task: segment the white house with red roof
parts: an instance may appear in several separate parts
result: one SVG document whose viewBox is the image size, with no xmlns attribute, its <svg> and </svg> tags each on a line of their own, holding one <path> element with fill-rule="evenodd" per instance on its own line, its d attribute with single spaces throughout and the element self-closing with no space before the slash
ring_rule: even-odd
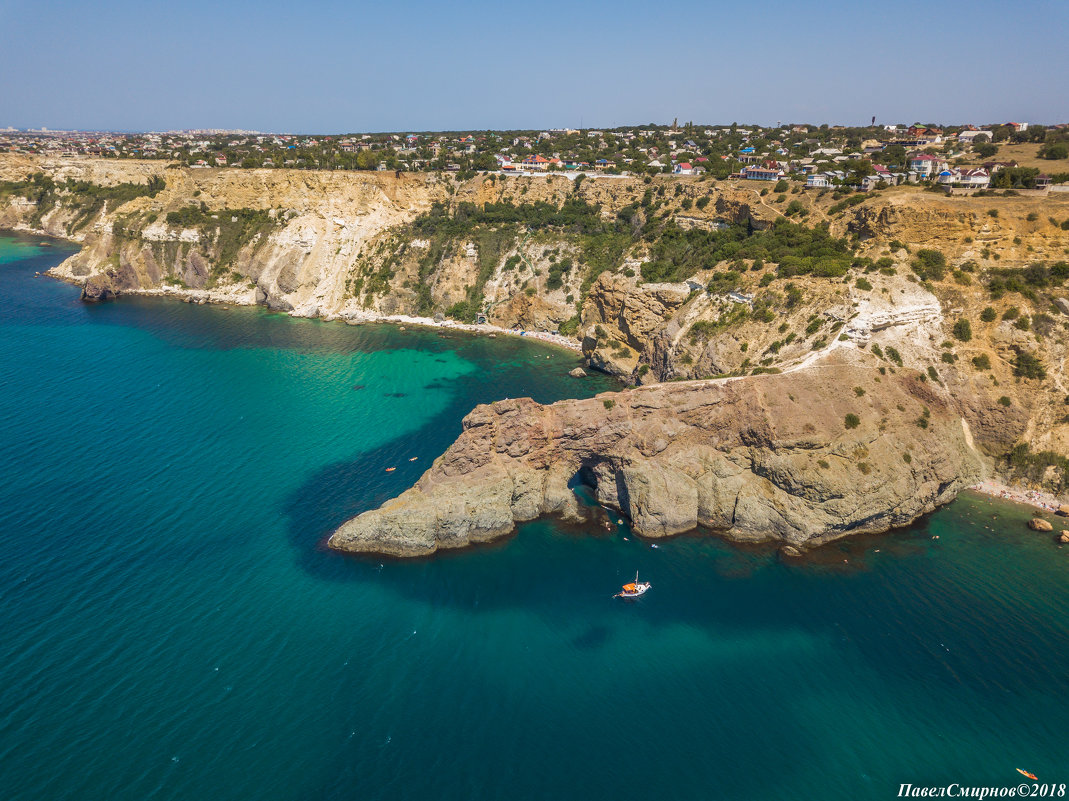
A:
<svg viewBox="0 0 1069 801">
<path fill-rule="evenodd" d="M 673 173 L 677 175 L 694 175 L 694 169 L 691 163 L 687 162 L 683 162 L 675 165 Z"/>
<path fill-rule="evenodd" d="M 940 172 L 937 177 L 938 183 L 942 186 L 975 189 L 987 189 L 990 184 L 990 174 L 982 168 L 961 169 L 957 168 L 949 168 Z"/>
</svg>

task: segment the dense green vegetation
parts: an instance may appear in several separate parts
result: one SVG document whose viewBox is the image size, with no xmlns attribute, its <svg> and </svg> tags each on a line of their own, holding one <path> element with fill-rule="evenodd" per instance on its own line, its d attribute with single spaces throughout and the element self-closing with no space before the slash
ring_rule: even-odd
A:
<svg viewBox="0 0 1069 801">
<path fill-rule="evenodd" d="M 458 203 L 452 211 L 443 204 L 437 203 L 425 214 L 416 219 L 411 225 L 417 235 L 425 237 L 440 235 L 455 237 L 468 234 L 476 227 L 482 225 L 519 224 L 534 232 L 551 228 L 573 233 L 602 233 L 606 224 L 601 220 L 599 207 L 572 197 L 565 201 L 561 207 L 542 201 L 517 205 L 509 203 L 488 203 L 481 207 L 469 202 Z"/>
<path fill-rule="evenodd" d="M 643 279 L 650 282 L 683 280 L 699 270 L 709 268 L 724 260 L 757 259 L 778 264 L 778 273 L 785 277 L 806 274 L 824 277 L 843 276 L 851 265 L 853 252 L 846 240 L 834 238 L 825 226 L 810 227 L 781 218 L 770 228 L 759 232 L 741 224 L 710 232 L 699 229 L 683 230 L 671 222 L 665 224 L 651 246 L 651 259 L 641 267 Z"/>
<path fill-rule="evenodd" d="M 1040 172 L 1038 168 L 1027 168 L 1018 167 L 1000 169 L 991 174 L 990 181 L 990 189 L 1029 189 L 1034 188 L 1036 178 Z"/>
<path fill-rule="evenodd" d="M 479 241 L 480 277 L 468 290 L 465 300 L 447 310 L 451 317 L 470 318 L 482 309 L 484 284 L 522 229 L 534 234 L 549 231 L 572 240 L 578 247 L 577 258 L 551 259 L 545 287 L 558 290 L 575 270 L 581 270 L 581 299 L 599 274 L 607 270 L 618 269 L 629 247 L 641 239 L 649 243 L 650 260 L 642 265 L 642 279 L 651 282 L 681 280 L 725 260 L 741 263 L 751 259 L 756 265 L 775 264 L 780 277 L 808 274 L 825 277 L 844 276 L 853 261 L 853 252 L 846 240 L 832 237 L 826 226 L 811 227 L 782 218 L 765 231 L 740 224 L 713 231 L 680 228 L 667 213 L 658 217 L 658 202 L 650 190 L 642 201 L 622 208 L 612 220 L 603 219 L 600 207 L 570 196 L 560 207 L 541 201 L 527 204 L 489 203 L 481 207 L 471 203 L 459 203 L 453 208 L 438 203 L 411 224 L 412 234 L 432 242 L 428 252 L 439 258 L 449 250 L 446 244 L 463 239 Z M 726 291 L 736 286 L 741 274 L 733 269 L 714 278 L 711 291 Z M 487 237 L 499 237 L 499 246 L 483 247 Z"/>
<path fill-rule="evenodd" d="M 1019 347 L 1013 360 L 1014 372 L 1014 376 L 1030 379 L 1037 379 L 1041 380 L 1046 378 L 1046 371 L 1041 361 L 1032 353 Z"/>
<path fill-rule="evenodd" d="M 858 205 L 868 198 L 866 194 L 857 194 L 849 197 L 831 206 L 828 210 L 828 215 L 833 216 L 842 212 L 851 207 Z"/>
<path fill-rule="evenodd" d="M 579 251 L 578 268 L 582 268 L 582 296 L 601 272 L 618 268 L 628 247 L 634 242 L 635 233 L 634 219 L 637 205 L 625 208 L 612 222 L 602 219 L 600 207 L 583 201 L 572 195 L 560 206 L 542 201 L 517 205 L 512 203 L 489 203 L 484 206 L 463 202 L 451 208 L 439 202 L 412 223 L 410 229 L 415 236 L 429 240 L 430 246 L 421 264 L 419 288 L 421 312 L 426 313 L 431 305 L 426 279 L 433 267 L 462 239 L 476 241 L 480 268 L 476 282 L 467 288 L 466 298 L 448 309 L 446 314 L 457 319 L 470 320 L 483 309 L 483 290 L 495 268 L 523 231 L 529 236 L 545 232 L 574 241 Z M 578 267 L 572 257 L 551 259 L 546 285 L 549 290 L 561 289 L 567 276 Z M 514 256 L 511 265 L 506 262 L 506 268 L 515 268 L 522 261 Z"/>
<path fill-rule="evenodd" d="M 1015 479 L 1037 482 L 1047 477 L 1048 468 L 1053 467 L 1055 486 L 1051 488 L 1056 492 L 1060 492 L 1069 487 L 1069 459 L 1053 451 L 1032 452 L 1027 443 L 1020 443 L 1005 458 L 1005 466 Z"/>
<path fill-rule="evenodd" d="M 1053 287 L 1061 287 L 1069 277 L 1069 262 L 1060 261 L 1048 266 L 1042 263 L 1035 263 L 1023 268 L 989 268 L 988 273 L 988 289 L 992 297 L 996 299 L 1009 292 L 1013 292 L 1035 301 L 1040 297 L 1037 291 Z"/>
<path fill-rule="evenodd" d="M 213 272 L 224 270 L 234 263 L 241 249 L 251 242 L 257 235 L 269 231 L 276 225 L 276 221 L 267 210 L 244 208 L 211 210 L 203 203 L 199 206 L 187 206 L 167 214 L 165 219 L 169 225 L 186 229 L 195 229 L 200 233 L 203 242 L 213 244 L 216 256 Z"/>
<path fill-rule="evenodd" d="M 933 249 L 921 249 L 917 251 L 914 261 L 910 264 L 913 270 L 922 280 L 940 280 L 944 278 L 947 266 L 946 258 L 941 252 Z"/>
<path fill-rule="evenodd" d="M 34 173 L 28 180 L 16 182 L 8 181 L 0 182 L 0 198 L 15 196 L 23 197 L 37 205 L 29 221 L 32 226 L 39 227 L 47 214 L 59 205 L 75 214 L 66 226 L 67 235 L 71 234 L 85 227 L 108 204 L 112 210 L 138 197 L 153 197 L 165 188 L 165 180 L 155 175 L 145 184 L 122 183 L 110 186 L 104 186 L 85 181 L 65 181 L 57 182 L 43 173 Z"/>
</svg>

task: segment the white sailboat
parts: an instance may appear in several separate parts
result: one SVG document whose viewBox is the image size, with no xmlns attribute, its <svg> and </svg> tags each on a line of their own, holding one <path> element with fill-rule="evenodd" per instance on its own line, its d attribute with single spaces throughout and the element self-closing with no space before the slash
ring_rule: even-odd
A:
<svg viewBox="0 0 1069 801">
<path fill-rule="evenodd" d="M 624 598 L 635 598 L 639 597 L 648 591 L 652 586 L 650 582 L 639 582 L 638 575 L 637 570 L 634 582 L 623 585 L 622 590 L 613 597 Z"/>
</svg>

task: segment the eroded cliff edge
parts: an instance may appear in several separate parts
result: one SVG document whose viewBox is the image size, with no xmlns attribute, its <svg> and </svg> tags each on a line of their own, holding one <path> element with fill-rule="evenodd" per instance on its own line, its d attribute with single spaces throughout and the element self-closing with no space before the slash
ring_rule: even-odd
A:
<svg viewBox="0 0 1069 801">
<path fill-rule="evenodd" d="M 0 156 L 0 227 L 67 237 L 83 248 L 49 274 L 80 285 L 87 300 L 130 294 L 167 295 L 197 302 L 260 304 L 296 315 L 357 322 L 401 315 L 472 322 L 482 316 L 498 327 L 557 332 L 580 343 L 589 365 L 636 385 L 795 370 L 838 351 L 856 351 L 887 371 L 916 370 L 957 407 L 998 479 L 1065 496 L 1069 489 L 1069 381 L 1069 195 L 946 197 L 908 185 L 861 196 L 846 190 L 810 193 L 796 184 L 779 195 L 753 181 L 706 181 L 695 176 L 568 180 L 565 176 L 474 176 L 285 170 L 190 169 L 153 161 Z"/>
<path fill-rule="evenodd" d="M 802 548 L 856 533 L 879 532 L 907 524 L 947 502 L 980 477 L 983 467 L 960 417 L 943 396 L 911 370 L 882 375 L 862 357 L 838 352 L 803 371 L 715 381 L 664 384 L 543 406 L 529 399 L 507 400 L 476 408 L 465 418 L 461 435 L 408 492 L 347 522 L 330 537 L 329 546 L 342 551 L 417 556 L 495 539 L 513 532 L 517 523 L 548 514 L 575 521 L 586 517 L 574 487 L 590 486 L 598 502 L 627 516 L 636 532 L 647 537 L 668 536 L 701 527 L 738 541 L 779 541 Z M 859 396 L 851 387 L 863 385 L 872 389 Z"/>
</svg>

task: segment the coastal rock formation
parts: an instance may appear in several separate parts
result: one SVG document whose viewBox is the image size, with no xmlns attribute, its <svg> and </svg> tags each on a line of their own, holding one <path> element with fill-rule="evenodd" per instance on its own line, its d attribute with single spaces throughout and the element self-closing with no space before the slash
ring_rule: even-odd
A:
<svg viewBox="0 0 1069 801">
<path fill-rule="evenodd" d="M 1025 482 L 1062 496 L 1069 491 L 1069 472 L 1059 466 L 1069 450 L 1069 417 L 1065 412 L 1069 335 L 1062 310 L 1068 309 L 1069 193 L 1021 196 L 948 197 L 907 185 L 853 197 L 845 209 L 832 192 L 761 196 L 759 182 L 676 177 L 594 177 L 574 182 L 561 175 L 511 176 L 272 169 L 192 169 L 159 161 L 0 154 L 0 227 L 66 237 L 83 248 L 48 274 L 79 285 L 87 302 L 124 294 L 165 295 L 198 303 L 257 304 L 296 316 L 361 322 L 386 316 L 449 317 L 536 332 L 557 331 L 581 344 L 589 366 L 635 385 L 796 370 L 839 350 L 873 354 L 886 370 L 918 369 L 967 422 L 971 442 L 1006 483 Z M 742 225 L 748 233 L 777 227 L 785 217 L 850 238 L 856 257 L 848 267 L 822 264 L 814 273 L 799 259 L 798 245 L 774 244 L 739 259 L 692 236 Z M 534 205 L 563 212 L 557 222 L 533 230 L 508 214 L 479 221 L 488 204 L 503 210 Z M 914 281 L 921 255 L 943 266 Z M 802 216 L 785 214 L 801 203 Z"/>
<path fill-rule="evenodd" d="M 1042 532 L 1049 532 L 1053 530 L 1053 527 L 1051 523 L 1041 518 L 1032 518 L 1028 524 L 1029 528 L 1035 531 Z"/>
<path fill-rule="evenodd" d="M 465 418 L 463 434 L 415 485 L 397 498 L 344 524 L 330 537 L 329 546 L 343 551 L 415 556 L 492 540 L 512 532 L 516 523 L 548 514 L 581 521 L 585 512 L 574 488 L 586 484 L 599 504 L 627 515 L 637 534 L 660 538 L 702 527 L 738 541 L 778 540 L 797 548 L 815 545 L 852 533 L 879 532 L 907 524 L 951 499 L 981 474 L 980 460 L 969 444 L 961 418 L 915 374 L 903 371 L 872 384 L 876 369 L 860 360 L 837 356 L 802 372 L 724 381 L 665 384 L 543 406 L 529 399 L 508 400 L 477 408 Z M 863 383 L 874 388 L 861 399 L 848 389 Z"/>
</svg>

